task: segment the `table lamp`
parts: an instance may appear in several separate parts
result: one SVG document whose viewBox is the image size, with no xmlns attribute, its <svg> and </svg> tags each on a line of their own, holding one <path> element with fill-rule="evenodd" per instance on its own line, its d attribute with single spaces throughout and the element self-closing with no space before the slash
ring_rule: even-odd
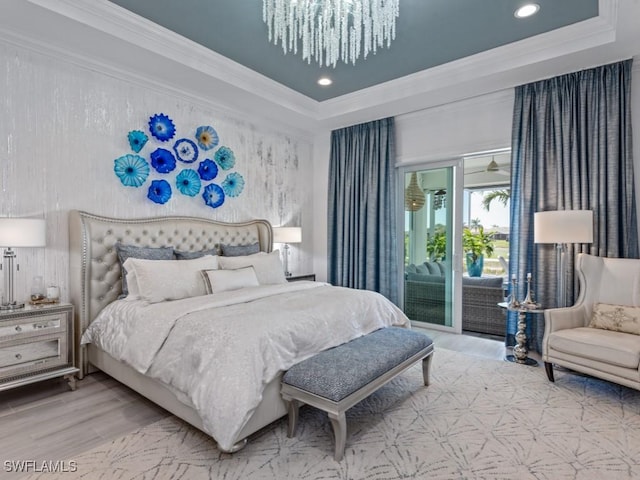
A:
<svg viewBox="0 0 640 480">
<path fill-rule="evenodd" d="M 291 276 L 292 274 L 288 270 L 289 243 L 300 243 L 302 239 L 301 227 L 273 227 L 273 239 L 274 243 L 283 243 L 283 264 L 285 276 Z"/>
<path fill-rule="evenodd" d="M 566 244 L 572 243 L 593 243 L 593 210 L 561 210 L 554 211 L 535 212 L 534 217 L 534 243 L 552 243 L 556 245 L 556 263 L 558 278 L 557 301 L 557 307 L 566 307 L 565 285 L 566 269 Z"/>
<path fill-rule="evenodd" d="M 44 247 L 46 243 L 45 220 L 41 219 L 19 218 L 10 218 L 2 217 L 0 220 L 0 248 L 5 248 L 3 259 L 4 281 L 7 296 L 0 306 L 0 310 L 10 310 L 23 308 L 25 304 L 16 302 L 14 296 L 14 267 L 16 255 L 13 248 L 32 247 Z M 15 265 L 16 269 L 19 269 L 19 265 Z"/>
</svg>

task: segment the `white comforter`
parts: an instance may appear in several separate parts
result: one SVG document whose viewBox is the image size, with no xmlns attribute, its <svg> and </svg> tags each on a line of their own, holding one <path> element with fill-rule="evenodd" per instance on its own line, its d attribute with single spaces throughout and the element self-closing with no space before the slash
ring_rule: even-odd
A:
<svg viewBox="0 0 640 480">
<path fill-rule="evenodd" d="M 409 321 L 402 311 L 381 295 L 374 292 L 335 287 L 315 282 L 293 282 L 288 284 L 253 287 L 224 293 L 153 304 L 120 300 L 107 306 L 85 332 L 81 342 L 95 344 L 115 358 L 128 364 L 140 372 L 163 381 L 186 395 L 201 416 L 205 430 L 216 439 L 222 449 L 229 450 L 238 439 L 238 435 L 261 400 L 264 386 L 280 372 L 320 351 L 340 344 L 383 327 L 394 325 L 409 326 Z"/>
</svg>

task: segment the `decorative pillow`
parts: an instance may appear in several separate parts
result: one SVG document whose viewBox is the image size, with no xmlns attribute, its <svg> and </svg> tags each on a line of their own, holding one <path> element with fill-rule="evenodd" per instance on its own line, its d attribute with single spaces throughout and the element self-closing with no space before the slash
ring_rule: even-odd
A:
<svg viewBox="0 0 640 480">
<path fill-rule="evenodd" d="M 139 297 L 151 303 L 156 303 L 167 300 L 172 300 L 203 295 L 207 295 L 207 290 L 201 275 L 200 270 L 214 269 L 218 268 L 217 256 L 205 256 L 197 259 L 185 260 L 150 260 L 129 258 L 125 263 L 126 270 L 135 272 Z"/>
<path fill-rule="evenodd" d="M 254 269 L 251 265 L 250 267 L 241 268 L 236 270 L 203 270 L 202 273 L 208 293 L 212 294 L 227 291 L 235 290 L 247 287 L 260 286 Z"/>
<path fill-rule="evenodd" d="M 424 263 L 416 265 L 416 273 L 421 274 L 427 275 L 430 274 L 429 270 L 425 264 Z"/>
<path fill-rule="evenodd" d="M 595 303 L 591 320 L 589 325 L 590 327 L 638 335 L 640 335 L 640 306 L 634 306 L 614 305 L 601 303 Z"/>
<path fill-rule="evenodd" d="M 405 267 L 405 273 L 410 273 L 415 274 L 417 273 L 416 266 L 415 264 L 410 264 Z"/>
<path fill-rule="evenodd" d="M 426 267 L 430 275 L 440 275 L 440 273 L 441 273 L 439 268 L 436 264 L 436 262 L 434 262 L 428 261 L 423 263 Z"/>
<path fill-rule="evenodd" d="M 223 256 L 242 256 L 259 253 L 260 251 L 260 246 L 258 242 L 253 244 L 243 245 L 237 245 L 239 246 L 220 244 L 221 250 Z"/>
<path fill-rule="evenodd" d="M 126 274 L 126 279 L 128 290 L 128 294 L 124 297 L 122 299 L 129 301 L 139 300 L 140 298 L 136 273 L 134 269 L 130 268 L 130 269 Z M 123 267 L 124 271 L 124 265 Z"/>
<path fill-rule="evenodd" d="M 276 250 L 268 254 L 263 252 L 245 256 L 228 257 L 222 256 L 218 258 L 219 262 L 219 268 L 227 270 L 234 270 L 250 266 L 253 266 L 260 285 L 277 284 L 287 283 L 282 264 L 279 251 Z"/>
<path fill-rule="evenodd" d="M 176 259 L 181 260 L 186 260 L 200 258 L 207 255 L 217 256 L 219 252 L 215 247 L 214 249 L 204 250 L 192 252 L 190 251 L 182 251 L 174 250 L 174 254 Z"/>
<path fill-rule="evenodd" d="M 127 275 L 127 271 L 124 264 L 128 258 L 132 258 L 154 260 L 170 260 L 174 259 L 173 247 L 167 247 L 156 248 L 146 247 L 141 247 L 130 245 L 124 245 L 119 242 L 115 244 L 116 251 L 121 265 L 122 273 L 122 294 L 117 298 L 122 299 L 128 295 Z"/>
</svg>

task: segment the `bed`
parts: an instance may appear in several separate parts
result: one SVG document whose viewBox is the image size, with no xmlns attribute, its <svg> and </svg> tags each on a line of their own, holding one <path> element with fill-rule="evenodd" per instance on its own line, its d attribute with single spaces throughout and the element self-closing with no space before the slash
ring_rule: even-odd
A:
<svg viewBox="0 0 640 480">
<path fill-rule="evenodd" d="M 70 298 L 75 307 L 76 362 L 80 378 L 96 370 L 101 370 L 197 428 L 213 436 L 222 451 L 233 452 L 243 447 L 248 436 L 288 413 L 280 394 L 281 371 L 267 377 L 259 386 L 259 396 L 242 421 L 234 420 L 238 424 L 231 437 L 223 438 L 215 433 L 225 429 L 211 424 L 211 416 L 204 412 L 200 394 L 190 397 L 179 382 L 164 380 L 163 374 L 149 375 L 161 367 L 154 367 L 145 372 L 137 365 L 99 347 L 100 342 L 81 344 L 83 334 L 104 320 L 105 312 L 116 312 L 123 303 L 118 298 L 122 293 L 122 271 L 116 248 L 116 243 L 140 247 L 169 247 L 182 252 L 218 251 L 221 245 L 232 247 L 258 244 L 260 252 L 272 253 L 272 227 L 265 219 L 231 223 L 192 217 L 161 217 L 145 219 L 115 219 L 72 210 L 69 217 L 70 251 Z M 380 328 L 393 325 L 409 327 L 409 321 L 397 307 L 373 292 L 351 291 L 316 282 L 292 282 L 287 285 L 271 285 L 248 288 L 224 294 L 224 298 L 238 296 L 237 304 L 208 307 L 197 306 L 219 297 L 211 295 L 165 303 L 175 311 L 180 302 L 191 305 L 173 325 L 172 332 L 188 333 L 187 321 L 209 315 L 222 318 L 222 312 L 239 314 L 245 307 L 254 312 L 247 321 L 253 321 L 262 303 L 285 299 L 288 310 L 298 308 L 297 312 L 288 312 L 287 328 L 295 329 L 298 319 L 302 326 L 292 336 L 305 335 L 315 314 L 309 314 L 303 295 L 314 295 L 321 299 L 322 295 L 364 295 L 361 300 L 354 301 L 353 305 L 363 302 L 362 315 L 369 320 L 359 320 L 360 313 L 351 310 L 351 318 L 341 321 L 339 330 L 349 327 L 348 338 L 326 340 L 321 348 L 329 348 Z M 227 368 L 232 362 L 241 364 L 228 355 L 213 362 L 206 374 L 227 376 Z M 294 355 L 310 356 L 310 346 L 299 344 L 283 354 L 290 362 Z M 211 401 L 207 408 L 213 411 L 218 403 Z M 174 348 L 185 340 L 173 341 Z M 167 349 L 171 342 L 167 340 L 162 348 Z M 281 365 L 277 358 L 272 365 Z M 205 353 L 198 353 L 202 358 L 206 358 Z M 225 391 L 224 386 L 217 390 Z"/>
</svg>

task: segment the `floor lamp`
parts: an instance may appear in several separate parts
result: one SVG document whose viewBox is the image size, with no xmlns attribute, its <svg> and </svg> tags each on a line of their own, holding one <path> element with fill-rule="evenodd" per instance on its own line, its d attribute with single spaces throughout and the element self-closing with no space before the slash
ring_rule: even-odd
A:
<svg viewBox="0 0 640 480">
<path fill-rule="evenodd" d="M 302 239 L 301 227 L 273 227 L 273 239 L 274 243 L 279 243 L 283 244 L 283 264 L 285 276 L 289 277 L 293 274 L 288 269 L 289 243 L 300 243 Z"/>
<path fill-rule="evenodd" d="M 17 218 L 6 218 L 4 217 L 0 219 L 0 248 L 5 248 L 3 261 L 4 279 L 4 283 L 6 290 L 6 302 L 4 299 L 0 306 L 0 310 L 10 310 L 23 308 L 25 304 L 16 302 L 14 296 L 14 268 L 19 269 L 15 262 L 16 256 L 13 247 L 44 247 L 46 243 L 45 220 L 41 219 Z"/>
<path fill-rule="evenodd" d="M 534 243 L 551 244 L 556 244 L 556 262 L 558 279 L 557 300 L 557 307 L 566 307 L 566 245 L 578 243 L 593 243 L 593 210 L 561 210 L 554 211 L 535 212 L 534 217 Z"/>
</svg>

